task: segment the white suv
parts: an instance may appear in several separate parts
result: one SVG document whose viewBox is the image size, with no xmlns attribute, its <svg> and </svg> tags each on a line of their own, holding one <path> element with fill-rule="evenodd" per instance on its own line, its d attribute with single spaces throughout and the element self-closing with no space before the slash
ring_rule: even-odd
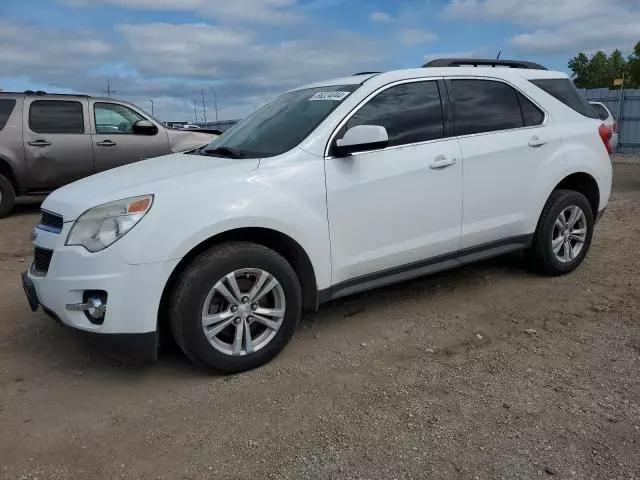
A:
<svg viewBox="0 0 640 480">
<path fill-rule="evenodd" d="M 321 302 L 521 249 L 536 269 L 552 276 L 570 272 L 584 260 L 590 245 L 595 222 L 608 204 L 612 178 L 608 131 L 566 75 L 526 62 L 437 60 L 422 68 L 356 75 L 308 85 L 279 96 L 202 149 L 148 160 L 101 173 L 57 190 L 44 201 L 42 221 L 34 230 L 35 260 L 22 279 L 32 310 L 41 305 L 47 313 L 69 326 L 129 344 L 155 358 L 160 330 L 166 325 L 188 357 L 205 368 L 229 373 L 251 369 L 273 359 L 288 342 L 303 309 L 316 309 Z"/>
</svg>

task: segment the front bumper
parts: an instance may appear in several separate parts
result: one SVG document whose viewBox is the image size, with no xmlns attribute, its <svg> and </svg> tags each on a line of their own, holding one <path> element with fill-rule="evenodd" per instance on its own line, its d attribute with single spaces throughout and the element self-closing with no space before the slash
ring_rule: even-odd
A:
<svg viewBox="0 0 640 480">
<path fill-rule="evenodd" d="M 32 309 L 42 306 L 45 311 L 65 325 L 87 332 L 106 335 L 155 333 L 157 329 L 158 310 L 162 294 L 169 277 L 179 260 L 146 264 L 133 265 L 124 261 L 112 250 L 108 248 L 98 253 L 89 253 L 84 248 L 63 246 L 69 226 L 60 234 L 38 230 L 34 244 L 53 251 L 47 274 L 42 274 L 31 267 L 23 276 L 23 285 Z M 107 293 L 105 317 L 100 324 L 92 322 L 84 311 L 72 310 L 66 306 L 83 303 L 85 291 L 103 291 Z"/>
</svg>

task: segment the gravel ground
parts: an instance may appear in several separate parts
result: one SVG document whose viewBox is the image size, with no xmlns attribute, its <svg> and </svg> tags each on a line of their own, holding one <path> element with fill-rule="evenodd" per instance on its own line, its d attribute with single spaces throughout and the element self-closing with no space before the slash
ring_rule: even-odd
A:
<svg viewBox="0 0 640 480">
<path fill-rule="evenodd" d="M 231 377 L 202 376 L 178 351 L 164 352 L 156 365 L 138 365 L 115 360 L 89 346 L 73 332 L 58 326 L 42 313 L 30 314 L 17 278 L 27 267 L 30 255 L 29 232 L 38 218 L 38 205 L 25 205 L 0 223 L 0 477 L 11 479 L 167 478 L 326 479 L 519 478 L 640 479 L 640 269 L 638 241 L 640 237 L 640 158 L 618 157 L 615 164 L 614 194 L 606 215 L 598 226 L 590 254 L 580 270 L 563 278 L 544 278 L 526 272 L 519 254 L 335 302 L 305 316 L 290 346 L 274 361 L 261 369 Z"/>
</svg>

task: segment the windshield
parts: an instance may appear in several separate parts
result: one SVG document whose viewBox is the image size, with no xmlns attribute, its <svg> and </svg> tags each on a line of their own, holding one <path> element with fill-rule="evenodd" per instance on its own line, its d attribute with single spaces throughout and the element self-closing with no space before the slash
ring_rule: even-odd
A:
<svg viewBox="0 0 640 480">
<path fill-rule="evenodd" d="M 310 134 L 349 94 L 357 89 L 360 85 L 341 85 L 335 86 L 312 88 L 290 92 L 282 95 L 260 108 L 219 137 L 202 150 L 203 153 L 227 152 L 232 151 L 237 157 L 250 158 L 276 156 L 292 149 Z"/>
</svg>

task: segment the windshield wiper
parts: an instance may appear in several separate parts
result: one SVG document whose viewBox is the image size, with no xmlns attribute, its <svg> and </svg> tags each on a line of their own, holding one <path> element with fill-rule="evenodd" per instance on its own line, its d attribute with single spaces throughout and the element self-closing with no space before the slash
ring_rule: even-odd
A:
<svg viewBox="0 0 640 480">
<path fill-rule="evenodd" d="M 203 148 L 200 151 L 202 155 L 217 156 L 233 158 L 240 158 L 245 157 L 243 153 L 235 149 L 227 147 L 219 147 L 212 149 L 207 149 Z"/>
</svg>

